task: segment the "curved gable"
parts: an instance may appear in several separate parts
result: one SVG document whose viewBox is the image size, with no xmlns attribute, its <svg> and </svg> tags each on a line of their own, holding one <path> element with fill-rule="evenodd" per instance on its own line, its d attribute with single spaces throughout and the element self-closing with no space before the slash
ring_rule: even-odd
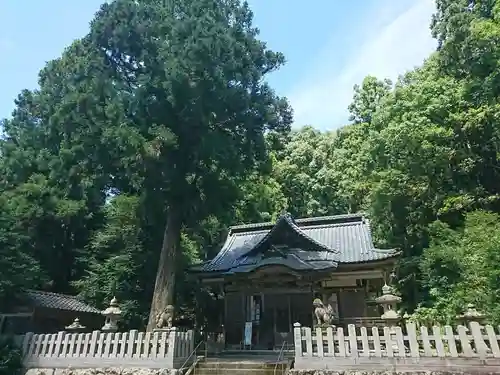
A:
<svg viewBox="0 0 500 375">
<path fill-rule="evenodd" d="M 285 213 L 279 217 L 272 229 L 258 242 L 253 245 L 246 255 L 255 255 L 259 253 L 263 254 L 270 251 L 276 251 L 278 246 L 283 246 L 289 248 L 301 249 L 312 252 L 325 252 L 339 253 L 339 251 L 325 245 L 309 236 L 298 227 L 289 213 Z"/>
</svg>

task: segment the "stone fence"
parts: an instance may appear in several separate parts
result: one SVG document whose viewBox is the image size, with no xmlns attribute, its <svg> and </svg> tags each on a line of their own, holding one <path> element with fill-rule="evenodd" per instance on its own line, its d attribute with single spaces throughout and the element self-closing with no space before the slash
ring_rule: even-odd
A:
<svg viewBox="0 0 500 375">
<path fill-rule="evenodd" d="M 314 329 L 302 327 L 297 322 L 294 326 L 295 370 L 321 370 L 326 373 L 330 370 L 337 371 L 387 371 L 402 372 L 425 371 L 460 371 L 468 373 L 486 372 L 493 373 L 500 373 L 500 351 L 499 346 L 500 336 L 491 325 L 482 325 L 477 322 L 470 322 L 469 327 L 459 325 L 454 328 L 450 326 L 418 327 L 411 322 L 401 327 L 368 328 L 349 325 L 346 333 L 343 328 L 318 328 Z"/>
<path fill-rule="evenodd" d="M 75 369 L 96 368 L 137 368 L 162 369 L 175 369 L 182 366 L 194 350 L 194 338 L 193 331 L 182 332 L 172 328 L 168 330 L 153 332 L 140 332 L 133 330 L 129 332 L 115 333 L 95 331 L 91 333 L 74 333 L 60 332 L 56 334 L 37 334 L 29 333 L 25 335 L 15 337 L 15 341 L 22 349 L 24 367 L 28 369 L 33 368 L 66 368 L 70 367 Z"/>
</svg>

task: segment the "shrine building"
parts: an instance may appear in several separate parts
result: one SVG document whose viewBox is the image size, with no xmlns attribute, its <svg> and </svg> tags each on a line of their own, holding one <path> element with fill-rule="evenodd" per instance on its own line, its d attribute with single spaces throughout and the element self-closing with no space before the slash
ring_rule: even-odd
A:
<svg viewBox="0 0 500 375">
<path fill-rule="evenodd" d="M 313 299 L 320 298 L 326 306 L 331 306 L 334 324 L 343 326 L 352 323 L 370 325 L 369 320 L 376 320 L 382 315 L 375 300 L 393 268 L 399 254 L 395 249 L 379 249 L 374 246 L 368 219 L 361 214 L 355 214 L 299 219 L 295 220 L 290 214 L 283 214 L 273 223 L 248 224 L 231 227 L 221 251 L 211 260 L 196 266 L 190 270 L 203 282 L 222 292 L 224 305 L 221 321 L 224 331 L 226 349 L 247 347 L 267 350 L 279 348 L 284 342 L 293 345 L 293 324 L 297 322 L 312 328 L 315 324 Z"/>
</svg>

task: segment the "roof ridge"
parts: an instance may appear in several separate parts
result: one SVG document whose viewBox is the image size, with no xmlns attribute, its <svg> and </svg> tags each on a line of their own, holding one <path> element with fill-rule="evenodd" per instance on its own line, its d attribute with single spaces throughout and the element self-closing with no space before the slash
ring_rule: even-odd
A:
<svg viewBox="0 0 500 375">
<path fill-rule="evenodd" d="M 324 216 L 310 217 L 296 219 L 292 219 L 300 229 L 301 225 L 300 224 L 312 225 L 315 223 L 333 224 L 336 222 L 342 223 L 343 222 L 347 223 L 355 221 L 363 222 L 366 218 L 367 214 L 360 212 L 361 213 L 344 214 Z M 230 226 L 229 230 L 229 234 L 239 233 L 247 231 L 268 230 L 272 229 L 279 219 L 279 218 L 274 222 L 266 222 L 256 223 L 242 224 Z"/>
<path fill-rule="evenodd" d="M 75 299 L 81 301 L 81 298 L 76 295 L 72 295 L 68 294 L 53 292 L 41 290 L 31 289 L 26 289 L 26 292 L 28 292 L 40 294 L 45 294 L 49 295 L 62 297 Z"/>
<path fill-rule="evenodd" d="M 308 223 L 314 221 L 335 221 L 349 219 L 356 219 L 354 218 L 361 219 L 358 221 L 361 221 L 367 216 L 363 213 L 350 213 L 352 214 L 347 214 L 331 215 L 325 216 L 311 217 L 296 219 L 295 221 L 298 223 Z"/>
</svg>

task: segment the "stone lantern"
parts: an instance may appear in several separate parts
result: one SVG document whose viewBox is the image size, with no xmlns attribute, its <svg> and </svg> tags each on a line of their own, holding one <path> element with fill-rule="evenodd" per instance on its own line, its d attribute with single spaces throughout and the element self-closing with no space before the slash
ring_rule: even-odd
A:
<svg viewBox="0 0 500 375">
<path fill-rule="evenodd" d="M 482 329 L 486 319 L 486 315 L 480 312 L 476 309 L 474 304 L 469 303 L 465 312 L 457 317 L 458 321 L 466 326 L 473 336 L 480 338 L 480 341 L 475 343 L 473 346 L 482 346 L 484 351 L 484 352 L 491 353 L 491 349 L 489 347 L 482 338 L 483 336 Z M 470 344 L 473 340 L 469 340 Z"/>
<path fill-rule="evenodd" d="M 406 312 L 405 312 L 402 319 L 403 319 L 404 322 L 408 322 L 410 318 L 410 315 Z"/>
<path fill-rule="evenodd" d="M 66 330 L 70 332 L 81 332 L 85 330 L 86 328 L 85 326 L 81 325 L 78 316 L 73 322 L 73 323 L 68 326 L 65 327 Z"/>
<path fill-rule="evenodd" d="M 397 296 L 393 294 L 393 288 L 386 284 L 382 288 L 382 295 L 376 298 L 375 302 L 382 306 L 383 310 L 383 314 L 381 315 L 381 319 L 385 321 L 389 327 L 394 327 L 400 322 L 401 318 L 400 314 L 397 312 L 396 308 L 397 304 L 401 302 L 401 297 Z"/>
<path fill-rule="evenodd" d="M 401 302 L 401 297 L 395 295 L 392 287 L 386 284 L 382 288 L 382 295 L 376 298 L 375 301 L 377 304 L 381 305 L 383 309 L 383 313 L 381 316 L 381 318 L 386 324 L 390 329 L 390 333 L 392 344 L 392 348 L 394 352 L 398 352 L 399 348 L 394 338 L 396 337 L 396 332 L 395 327 L 400 323 L 402 319 L 398 311 L 396 310 L 397 304 Z M 395 275 L 391 274 L 391 279 Z"/>
<path fill-rule="evenodd" d="M 469 303 L 465 312 L 465 313 L 457 317 L 457 318 L 465 324 L 468 325 L 472 322 L 478 322 L 479 324 L 483 324 L 486 318 L 487 317 L 476 309 L 474 304 L 470 303 Z"/>
<path fill-rule="evenodd" d="M 118 328 L 117 324 L 121 317 L 122 313 L 121 309 L 119 307 L 116 297 L 113 297 L 108 308 L 100 313 L 105 316 L 105 323 L 103 327 L 102 326 L 102 331 L 113 332 L 117 332 Z"/>
</svg>

